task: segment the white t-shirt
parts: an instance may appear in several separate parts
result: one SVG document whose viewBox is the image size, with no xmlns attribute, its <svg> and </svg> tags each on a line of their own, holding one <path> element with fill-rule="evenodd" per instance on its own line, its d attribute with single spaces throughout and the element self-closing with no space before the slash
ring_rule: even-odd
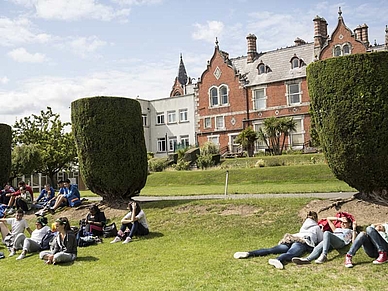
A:
<svg viewBox="0 0 388 291">
<path fill-rule="evenodd" d="M 340 228 L 336 228 L 333 232 L 336 236 L 340 238 L 344 241 L 346 245 L 350 243 L 352 238 L 352 230 L 350 229 Z"/>
<path fill-rule="evenodd" d="M 38 243 L 41 243 L 42 239 L 46 233 L 51 229 L 46 225 L 40 229 L 36 229 L 33 231 L 32 232 L 30 239 Z"/>
<path fill-rule="evenodd" d="M 25 229 L 28 228 L 28 224 L 26 220 L 24 219 L 18 220 L 15 218 L 7 218 L 6 220 L 7 224 L 11 225 L 11 234 L 16 235 L 20 233 L 24 233 Z"/>
<path fill-rule="evenodd" d="M 148 225 L 145 214 L 143 210 L 141 210 L 137 216 L 135 216 L 139 222 L 140 223 L 146 228 L 148 229 Z M 125 218 L 123 219 L 127 220 L 131 219 L 132 215 L 132 213 L 131 211 L 123 217 Z"/>
</svg>

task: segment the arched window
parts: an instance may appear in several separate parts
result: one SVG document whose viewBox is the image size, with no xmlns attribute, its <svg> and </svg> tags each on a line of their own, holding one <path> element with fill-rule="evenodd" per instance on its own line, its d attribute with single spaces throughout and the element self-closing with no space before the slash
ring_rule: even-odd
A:
<svg viewBox="0 0 388 291">
<path fill-rule="evenodd" d="M 348 44 L 345 44 L 343 47 L 343 55 L 347 55 L 350 54 L 350 48 Z"/>
<path fill-rule="evenodd" d="M 297 68 L 299 67 L 300 61 L 299 63 L 299 58 L 295 57 L 291 60 L 291 67 L 292 69 Z"/>
<path fill-rule="evenodd" d="M 258 70 L 259 75 L 260 74 L 264 74 L 266 71 L 265 65 L 262 63 L 260 65 L 259 63 Z"/>
<path fill-rule="evenodd" d="M 223 105 L 228 104 L 228 91 L 226 86 L 221 86 L 220 89 L 221 104 Z"/>
<path fill-rule="evenodd" d="M 210 93 L 211 102 L 211 106 L 215 106 L 218 105 L 219 101 L 218 100 L 218 92 L 217 88 L 213 88 L 215 87 L 211 88 Z"/>
<path fill-rule="evenodd" d="M 229 103 L 229 98 L 228 94 L 229 94 L 227 85 L 222 85 L 219 87 L 213 87 L 209 90 L 210 104 L 211 107 L 217 106 L 221 106 L 228 105 Z"/>
<path fill-rule="evenodd" d="M 341 47 L 340 46 L 336 46 L 334 49 L 334 56 L 341 56 Z"/>
</svg>

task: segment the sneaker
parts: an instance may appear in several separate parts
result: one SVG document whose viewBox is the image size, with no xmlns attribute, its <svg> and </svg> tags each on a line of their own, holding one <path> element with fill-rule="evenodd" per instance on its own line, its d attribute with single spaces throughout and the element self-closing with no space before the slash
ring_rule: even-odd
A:
<svg viewBox="0 0 388 291">
<path fill-rule="evenodd" d="M 122 243 L 122 244 L 126 244 L 132 241 L 131 237 L 127 237 Z"/>
<path fill-rule="evenodd" d="M 49 209 L 48 207 L 48 212 L 53 215 L 55 214 L 55 208 L 54 210 L 51 206 Z"/>
<path fill-rule="evenodd" d="M 17 260 L 21 260 L 25 258 L 26 256 L 26 254 L 22 253 L 15 259 Z"/>
<path fill-rule="evenodd" d="M 269 259 L 268 263 L 278 269 L 283 269 L 284 267 L 281 261 L 280 261 L 276 259 Z"/>
<path fill-rule="evenodd" d="M 350 268 L 354 267 L 353 266 L 352 261 L 352 256 L 347 254 L 345 257 L 345 267 Z"/>
<path fill-rule="evenodd" d="M 309 259 L 303 258 L 294 257 L 293 259 L 292 257 L 292 262 L 298 265 L 309 264 L 312 262 L 308 260 Z"/>
<path fill-rule="evenodd" d="M 247 252 L 237 252 L 234 254 L 234 258 L 236 259 L 240 259 L 249 257 L 249 253 Z"/>
<path fill-rule="evenodd" d="M 318 259 L 314 261 L 316 262 L 314 263 L 321 264 L 327 261 L 327 255 L 322 253 Z"/>
<path fill-rule="evenodd" d="M 11 215 L 15 213 L 15 209 L 14 208 L 10 208 L 6 213 L 7 215 Z"/>
<path fill-rule="evenodd" d="M 379 256 L 375 261 L 374 259 L 373 264 L 380 264 L 387 263 L 388 261 L 387 252 L 379 252 Z"/>
<path fill-rule="evenodd" d="M 117 236 L 116 235 L 115 239 L 110 242 L 111 243 L 115 243 L 121 241 L 121 238 Z"/>
<path fill-rule="evenodd" d="M 10 257 L 14 256 L 16 254 L 15 251 L 16 250 L 11 250 L 9 256 Z"/>
</svg>

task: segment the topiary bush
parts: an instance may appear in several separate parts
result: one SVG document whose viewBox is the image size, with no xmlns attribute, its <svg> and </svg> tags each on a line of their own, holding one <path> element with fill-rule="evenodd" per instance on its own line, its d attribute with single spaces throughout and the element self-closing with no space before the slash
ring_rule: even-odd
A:
<svg viewBox="0 0 388 291">
<path fill-rule="evenodd" d="M 141 108 L 139 102 L 130 98 L 108 97 L 92 97 L 75 100 L 71 105 L 71 111 L 72 127 L 76 142 L 81 174 L 86 184 L 92 192 L 102 196 L 104 200 L 112 201 L 118 198 L 128 198 L 138 194 L 145 185 L 148 171 L 147 156 L 141 114 Z"/>
<path fill-rule="evenodd" d="M 0 123 L 0 176 L 0 180 L 1 186 L 8 182 L 11 170 L 11 151 L 12 135 L 12 131 L 10 126 L 9 125 Z"/>
<path fill-rule="evenodd" d="M 344 181 L 361 192 L 360 197 L 367 200 L 375 199 L 388 201 L 387 191 L 388 187 L 388 117 L 388 52 L 378 52 L 366 54 L 358 54 L 328 59 L 310 64 L 307 69 L 307 79 L 311 104 L 311 116 L 328 164 L 337 178 Z"/>
</svg>

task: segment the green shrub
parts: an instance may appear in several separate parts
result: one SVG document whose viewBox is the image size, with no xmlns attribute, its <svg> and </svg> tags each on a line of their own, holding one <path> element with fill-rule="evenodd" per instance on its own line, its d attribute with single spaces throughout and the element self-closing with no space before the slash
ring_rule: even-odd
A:
<svg viewBox="0 0 388 291">
<path fill-rule="evenodd" d="M 153 158 L 148 161 L 148 167 L 151 172 L 161 172 L 167 168 L 169 164 L 169 160 L 166 158 Z"/>
<path fill-rule="evenodd" d="M 12 132 L 11 128 L 9 125 L 0 123 L 0 178 L 0 185 L 4 185 L 7 181 L 8 182 L 11 170 L 11 152 Z"/>
<path fill-rule="evenodd" d="M 190 170 L 190 162 L 188 162 L 183 159 L 179 159 L 176 164 L 177 165 L 173 165 L 174 169 L 178 171 L 189 170 Z"/>
<path fill-rule="evenodd" d="M 312 63 L 307 67 L 307 77 L 309 93 L 311 100 L 311 111 L 312 121 L 319 137 L 319 141 L 325 154 L 329 166 L 337 178 L 344 181 L 354 188 L 363 193 L 380 192 L 388 188 L 388 168 L 386 164 L 388 159 L 388 52 L 375 52 L 377 53 L 360 54 L 338 57 Z"/>
<path fill-rule="evenodd" d="M 149 160 L 155 157 L 153 156 L 156 155 L 152 152 L 147 152 L 147 160 Z"/>
<path fill-rule="evenodd" d="M 72 123 L 80 165 L 80 171 L 86 184 L 91 191 L 101 196 L 106 200 L 114 200 L 118 198 L 128 198 L 138 194 L 145 185 L 148 172 L 147 156 L 141 114 L 141 108 L 139 102 L 130 98 L 108 97 L 93 97 L 75 100 L 71 105 L 71 113 Z"/>
<path fill-rule="evenodd" d="M 198 168 L 203 169 L 210 168 L 208 167 L 214 166 L 213 155 L 211 154 L 200 154 L 202 155 L 198 155 L 197 158 L 196 163 Z"/>
<path fill-rule="evenodd" d="M 200 153 L 205 155 L 210 154 L 214 155 L 219 154 L 219 147 L 213 143 L 211 142 L 205 142 L 201 147 L 200 149 Z"/>
</svg>

